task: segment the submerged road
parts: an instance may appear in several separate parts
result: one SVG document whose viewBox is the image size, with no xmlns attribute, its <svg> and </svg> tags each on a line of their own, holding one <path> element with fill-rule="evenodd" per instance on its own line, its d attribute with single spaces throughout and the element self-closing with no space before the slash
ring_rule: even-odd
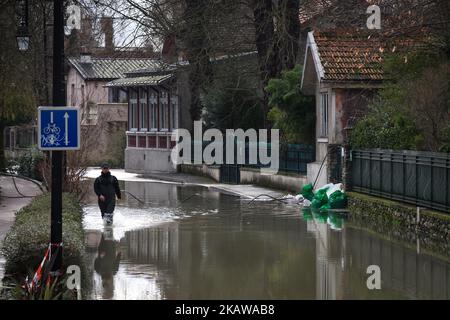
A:
<svg viewBox="0 0 450 320">
<path fill-rule="evenodd" d="M 183 177 L 184 181 L 164 181 L 153 178 L 144 178 L 119 171 L 111 170 L 120 180 L 121 188 L 141 199 L 142 203 L 128 196 L 117 203 L 113 228 L 104 227 L 100 218 L 95 196 L 87 198 L 84 206 L 87 254 L 90 283 L 89 299 L 418 299 L 450 299 L 450 257 L 444 258 L 417 252 L 413 247 L 389 239 L 389 235 L 377 235 L 367 230 L 371 226 L 355 226 L 333 213 L 312 213 L 296 204 L 264 201 L 248 201 L 251 192 L 271 193 L 271 190 L 256 189 L 252 186 L 224 186 L 211 182 L 189 183 L 188 177 Z M 371 265 L 379 265 L 381 272 L 382 290 L 370 290 L 367 286 L 367 268 Z M 91 171 L 94 178 L 98 172 Z"/>
</svg>

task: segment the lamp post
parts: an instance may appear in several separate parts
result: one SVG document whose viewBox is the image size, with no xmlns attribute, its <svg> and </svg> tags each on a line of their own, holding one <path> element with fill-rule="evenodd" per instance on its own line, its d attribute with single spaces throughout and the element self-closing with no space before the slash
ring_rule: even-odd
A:
<svg viewBox="0 0 450 320">
<path fill-rule="evenodd" d="M 61 274 L 62 262 L 62 167 L 63 151 L 51 151 L 51 241 L 51 256 L 54 257 L 54 262 L 51 268 L 51 274 L 56 275 Z M 54 19 L 53 24 L 53 106 L 57 107 L 65 105 L 66 97 L 64 69 L 64 0 L 53 0 Z M 22 0 L 22 13 L 20 25 L 18 28 L 16 36 L 17 44 L 20 51 L 25 51 L 29 49 L 30 40 L 28 28 L 28 0 Z"/>
<path fill-rule="evenodd" d="M 52 151 L 51 190 L 51 250 L 52 256 L 56 255 L 54 263 L 52 267 L 51 272 L 55 274 L 59 274 L 62 266 L 62 179 L 62 167 L 63 151 Z M 53 0 L 54 5 L 53 8 L 54 12 L 53 33 L 53 106 L 64 106 L 66 98 L 64 70 L 64 0 Z"/>
<path fill-rule="evenodd" d="M 23 0 L 22 3 L 22 11 L 21 13 L 20 24 L 17 30 L 16 38 L 18 49 L 21 51 L 27 51 L 29 48 L 30 39 L 28 27 L 28 0 Z"/>
</svg>

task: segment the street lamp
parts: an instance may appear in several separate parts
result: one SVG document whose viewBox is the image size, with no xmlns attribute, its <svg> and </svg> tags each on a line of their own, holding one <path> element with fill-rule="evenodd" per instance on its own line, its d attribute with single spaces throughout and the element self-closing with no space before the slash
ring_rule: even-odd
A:
<svg viewBox="0 0 450 320">
<path fill-rule="evenodd" d="M 21 5 L 22 3 L 22 11 L 20 19 L 20 25 L 17 30 L 16 38 L 18 49 L 21 51 L 26 51 L 29 49 L 30 39 L 28 28 L 28 0 L 22 0 Z"/>
</svg>

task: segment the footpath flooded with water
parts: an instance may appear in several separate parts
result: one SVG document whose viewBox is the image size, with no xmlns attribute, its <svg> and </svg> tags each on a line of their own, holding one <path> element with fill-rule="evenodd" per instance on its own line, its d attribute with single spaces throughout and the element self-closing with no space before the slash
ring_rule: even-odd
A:
<svg viewBox="0 0 450 320">
<path fill-rule="evenodd" d="M 339 214 L 319 214 L 304 210 L 298 205 L 264 201 L 251 201 L 198 186 L 188 186 L 155 182 L 121 181 L 122 188 L 137 197 L 141 202 L 126 194 L 117 203 L 113 227 L 104 227 L 94 194 L 85 199 L 85 223 L 88 267 L 90 286 L 89 299 L 419 299 L 450 299 L 450 259 L 419 252 L 412 246 L 393 241 L 384 236 L 353 226 Z M 372 265 L 380 266 L 381 290 L 369 290 L 367 286 L 367 268 Z"/>
</svg>

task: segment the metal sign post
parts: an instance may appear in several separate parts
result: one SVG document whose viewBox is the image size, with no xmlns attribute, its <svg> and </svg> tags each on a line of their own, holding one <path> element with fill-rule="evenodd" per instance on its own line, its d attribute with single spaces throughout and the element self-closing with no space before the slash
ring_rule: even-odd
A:
<svg viewBox="0 0 450 320">
<path fill-rule="evenodd" d="M 52 159 L 51 180 L 51 252 L 52 256 L 56 255 L 55 261 L 50 271 L 56 274 L 60 273 L 62 266 L 62 186 L 62 165 L 63 151 L 57 150 L 52 152 L 51 157 Z M 64 106 L 66 98 L 64 72 L 64 0 L 54 0 L 53 43 L 53 106 Z"/>
<path fill-rule="evenodd" d="M 55 261 L 52 267 L 52 273 L 56 274 L 60 271 L 62 263 L 62 180 L 62 154 L 63 150 L 78 150 L 80 147 L 80 113 L 78 108 L 70 107 L 38 107 L 38 129 L 39 149 L 53 152 L 50 157 L 52 157 L 51 202 L 51 252 L 53 257 L 56 253 Z"/>
</svg>

